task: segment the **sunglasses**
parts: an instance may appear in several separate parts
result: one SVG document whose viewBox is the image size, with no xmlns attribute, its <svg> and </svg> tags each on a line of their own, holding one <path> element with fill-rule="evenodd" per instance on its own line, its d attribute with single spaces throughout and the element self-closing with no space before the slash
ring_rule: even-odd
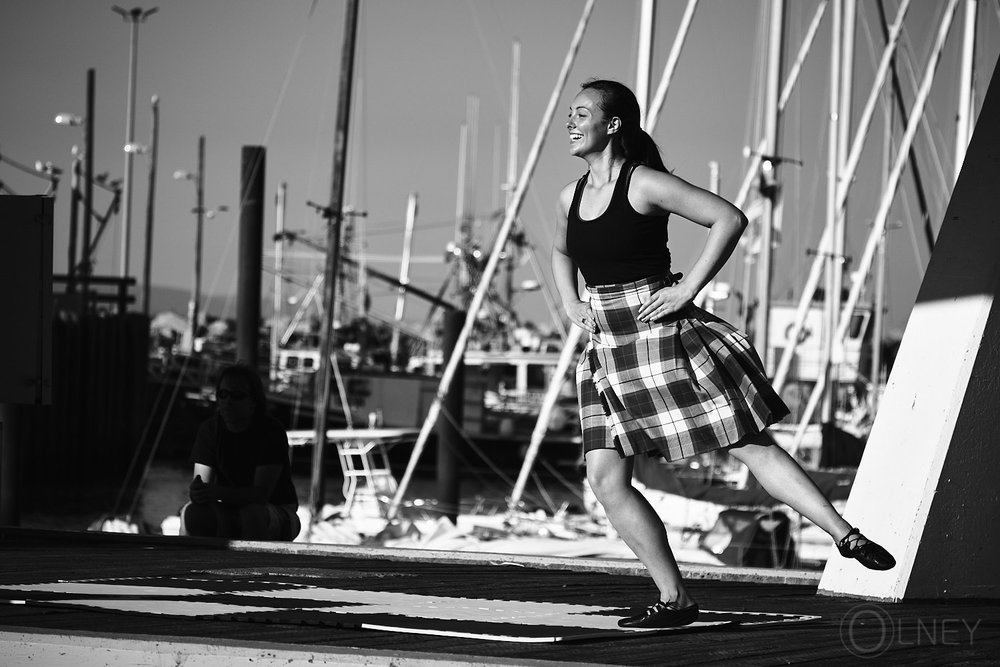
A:
<svg viewBox="0 0 1000 667">
<path fill-rule="evenodd" d="M 246 399 L 249 395 L 248 393 L 243 391 L 221 389 L 216 392 L 217 399 L 224 400 L 232 399 L 237 401 Z"/>
</svg>

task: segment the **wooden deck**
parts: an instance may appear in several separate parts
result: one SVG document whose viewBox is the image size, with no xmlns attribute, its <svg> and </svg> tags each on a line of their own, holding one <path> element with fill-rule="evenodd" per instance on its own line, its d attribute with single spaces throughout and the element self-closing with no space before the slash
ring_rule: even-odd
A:
<svg viewBox="0 0 1000 667">
<path fill-rule="evenodd" d="M 911 602 L 890 605 L 816 595 L 815 573 L 712 569 L 689 570 L 690 588 L 704 609 L 817 615 L 819 620 L 781 625 L 727 626 L 663 634 L 545 644 L 518 643 L 352 629 L 285 622 L 251 622 L 133 613 L 111 613 L 84 608 L 16 603 L 8 591 L 0 606 L 0 665 L 163 664 L 209 665 L 384 664 L 601 664 L 630 665 L 851 663 L 868 656 L 876 664 L 996 664 L 1000 659 L 1000 603 L 979 601 Z M 307 582 L 364 576 L 377 578 L 383 586 L 415 594 L 614 606 L 640 605 L 654 596 L 653 584 L 628 562 L 409 552 L 293 544 L 241 543 L 189 539 L 0 528 L 0 585 L 106 578 L 184 576 L 196 572 L 278 573 Z"/>
</svg>

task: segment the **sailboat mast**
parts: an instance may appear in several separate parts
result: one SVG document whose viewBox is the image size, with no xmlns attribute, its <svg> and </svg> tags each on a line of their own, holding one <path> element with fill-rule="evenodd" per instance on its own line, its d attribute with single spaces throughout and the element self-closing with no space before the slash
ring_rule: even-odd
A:
<svg viewBox="0 0 1000 667">
<path fill-rule="evenodd" d="M 887 29 L 886 44 L 866 103 L 859 117 L 858 125 L 850 152 L 840 176 L 839 182 L 842 186 L 836 195 L 837 211 L 841 210 L 846 200 L 850 186 L 853 182 L 878 98 L 878 92 L 884 85 L 898 46 L 904 20 L 911 0 L 903 0 L 898 7 L 896 17 L 891 27 Z M 773 379 L 774 388 L 779 391 L 784 385 L 797 344 L 799 335 L 803 328 L 809 307 L 830 253 L 833 231 L 828 221 L 825 226 L 796 311 L 795 319 L 786 336 L 786 344 Z"/>
<path fill-rule="evenodd" d="M 505 183 L 505 208 L 509 206 L 513 197 L 513 192 L 517 177 L 518 143 L 519 90 L 520 86 L 520 42 L 514 40 L 512 44 L 511 59 L 511 78 L 510 105 L 508 125 L 508 145 L 507 168 Z M 513 284 L 514 270 L 514 243 L 509 242 L 507 257 L 505 264 L 504 289 L 504 296 L 508 305 L 512 306 L 514 294 Z"/>
<path fill-rule="evenodd" d="M 274 280 L 272 306 L 272 314 L 270 335 L 271 357 L 271 380 L 276 381 L 279 367 L 279 347 L 280 335 L 279 330 L 281 318 L 283 299 L 283 255 L 287 182 L 281 182 L 276 197 L 276 216 L 274 262 Z"/>
<path fill-rule="evenodd" d="M 888 214 L 897 190 L 903 167 L 907 159 L 926 104 L 957 5 L 959 0 L 949 0 L 942 17 L 921 84 L 918 89 L 887 184 L 883 190 L 877 213 L 857 269 L 846 303 L 842 309 L 835 336 L 835 340 L 843 340 L 851 319 L 847 313 L 853 313 L 860 295 L 861 288 L 871 268 L 877 244 L 884 232 Z M 792 454 L 801 442 L 808 422 L 825 388 L 826 378 L 820 374 L 819 381 L 810 394 L 793 442 Z"/>
<path fill-rule="evenodd" d="M 872 364 L 870 374 L 872 389 L 870 403 L 873 414 L 877 414 L 879 404 L 881 399 L 882 377 L 882 348 L 884 336 L 887 244 L 887 233 L 883 232 L 877 249 L 872 334 Z M 888 182 L 892 159 L 893 118 L 892 93 L 887 89 L 883 94 L 884 102 L 882 182 L 880 187 L 884 190 Z"/>
<path fill-rule="evenodd" d="M 770 20 L 764 115 L 764 155 L 761 165 L 762 171 L 771 171 L 764 177 L 776 183 L 778 134 L 778 107 L 780 75 L 782 63 L 784 14 L 784 0 L 770 0 Z M 770 295 L 772 276 L 772 237 L 776 200 L 781 191 L 776 186 L 764 195 L 764 209 L 761 219 L 760 245 L 757 264 L 757 305 L 755 313 L 754 344 L 766 368 L 768 357 L 768 332 L 770 317 Z"/>
<path fill-rule="evenodd" d="M 646 113 L 649 108 L 649 93 L 655 18 L 655 0 L 640 0 L 636 79 L 635 92 L 640 111 L 640 126 L 644 126 Z"/>
<path fill-rule="evenodd" d="M 836 151 L 832 159 L 837 164 L 831 179 L 834 194 L 833 213 L 833 246 L 830 254 L 827 258 L 829 275 L 826 302 L 830 316 L 829 323 L 835 327 L 837 315 L 840 311 L 845 266 L 847 193 L 849 189 L 844 181 L 846 174 L 852 105 L 854 36 L 855 32 L 856 0 L 838 0 L 841 4 L 840 32 L 832 38 L 839 40 L 839 71 L 831 71 L 831 76 L 838 76 L 837 95 L 839 107 L 831 126 L 836 128 Z M 838 394 L 840 364 L 843 358 L 838 341 L 833 340 L 832 329 L 827 329 L 826 365 L 825 371 L 828 375 L 827 391 L 824 395 L 822 415 L 824 423 L 832 423 L 835 419 L 836 402 Z"/>
<path fill-rule="evenodd" d="M 417 212 L 417 192 L 410 192 L 408 200 L 399 281 L 400 285 L 398 291 L 394 317 L 396 325 L 393 329 L 390 347 L 390 355 L 391 363 L 394 367 L 398 364 L 399 356 L 399 350 L 400 328 L 404 314 L 406 291 L 406 287 L 409 283 L 409 268 L 413 233 Z"/>
<path fill-rule="evenodd" d="M 822 386 L 829 387 L 833 347 L 833 332 L 836 327 L 836 315 L 834 274 L 841 270 L 834 253 L 837 243 L 838 226 L 837 187 L 841 162 L 837 154 L 840 147 L 838 115 L 840 111 L 841 77 L 842 62 L 843 0 L 833 0 L 833 16 L 831 32 L 831 50 L 829 84 L 829 109 L 827 147 L 827 190 L 826 225 L 831 231 L 831 250 L 823 255 L 825 273 L 823 343 L 823 351 L 820 371 Z M 831 393 L 823 393 L 821 423 L 830 423 L 833 418 Z"/>
<path fill-rule="evenodd" d="M 648 134 L 652 135 L 655 127 L 674 73 L 694 15 L 699 0 L 689 0 L 679 26 L 656 91 L 650 104 L 648 114 L 642 117 L 642 126 Z M 640 105 L 641 114 L 644 108 Z"/>
<path fill-rule="evenodd" d="M 340 249 L 340 236 L 343 217 L 343 202 L 348 133 L 349 126 L 356 37 L 358 24 L 359 0 L 348 0 L 346 8 L 337 113 L 336 117 L 330 203 L 323 213 L 327 223 L 327 248 L 324 276 L 324 319 L 321 331 L 319 367 L 316 376 L 315 398 L 315 423 L 316 431 L 312 462 L 309 504 L 311 512 L 311 523 L 315 525 L 323 500 L 323 454 L 326 443 L 326 429 L 331 389 L 331 366 L 330 359 L 334 334 L 333 320 Z"/>
</svg>

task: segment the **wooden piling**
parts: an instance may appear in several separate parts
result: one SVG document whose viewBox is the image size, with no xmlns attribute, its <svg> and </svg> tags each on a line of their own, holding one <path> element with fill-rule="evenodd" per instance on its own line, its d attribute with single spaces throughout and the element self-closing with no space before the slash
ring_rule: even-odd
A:
<svg viewBox="0 0 1000 667">
<path fill-rule="evenodd" d="M 241 191 L 239 215 L 239 251 L 237 297 L 237 358 L 254 368 L 258 366 L 263 238 L 264 196 L 266 150 L 265 146 L 243 146 L 241 157 Z"/>
<path fill-rule="evenodd" d="M 437 436 L 437 474 L 438 500 L 445 513 L 453 522 L 457 521 L 460 497 L 460 484 L 461 474 L 459 453 L 463 444 L 462 428 L 464 411 L 465 371 L 464 361 L 460 361 L 443 401 L 443 407 L 436 424 Z M 456 350 L 458 338 L 466 318 L 466 311 L 449 310 L 444 313 L 444 328 L 442 344 L 443 358 L 449 359 Z M 459 348 L 457 354 L 463 354 L 463 350 Z"/>
</svg>

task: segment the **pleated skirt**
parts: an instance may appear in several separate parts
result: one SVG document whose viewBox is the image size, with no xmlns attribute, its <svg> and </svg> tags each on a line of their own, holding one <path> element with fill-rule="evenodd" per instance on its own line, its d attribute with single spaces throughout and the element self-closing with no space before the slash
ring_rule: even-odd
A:
<svg viewBox="0 0 1000 667">
<path fill-rule="evenodd" d="M 595 449 L 614 449 L 623 457 L 643 454 L 677 460 L 736 444 L 786 417 L 790 411 L 768 382 L 762 363 L 744 333 L 709 312 L 693 305 L 658 321 L 645 323 L 636 319 L 640 306 L 657 290 L 674 281 L 670 274 L 623 284 L 587 287 L 598 327 L 581 356 L 576 370 L 584 451 Z"/>
</svg>

